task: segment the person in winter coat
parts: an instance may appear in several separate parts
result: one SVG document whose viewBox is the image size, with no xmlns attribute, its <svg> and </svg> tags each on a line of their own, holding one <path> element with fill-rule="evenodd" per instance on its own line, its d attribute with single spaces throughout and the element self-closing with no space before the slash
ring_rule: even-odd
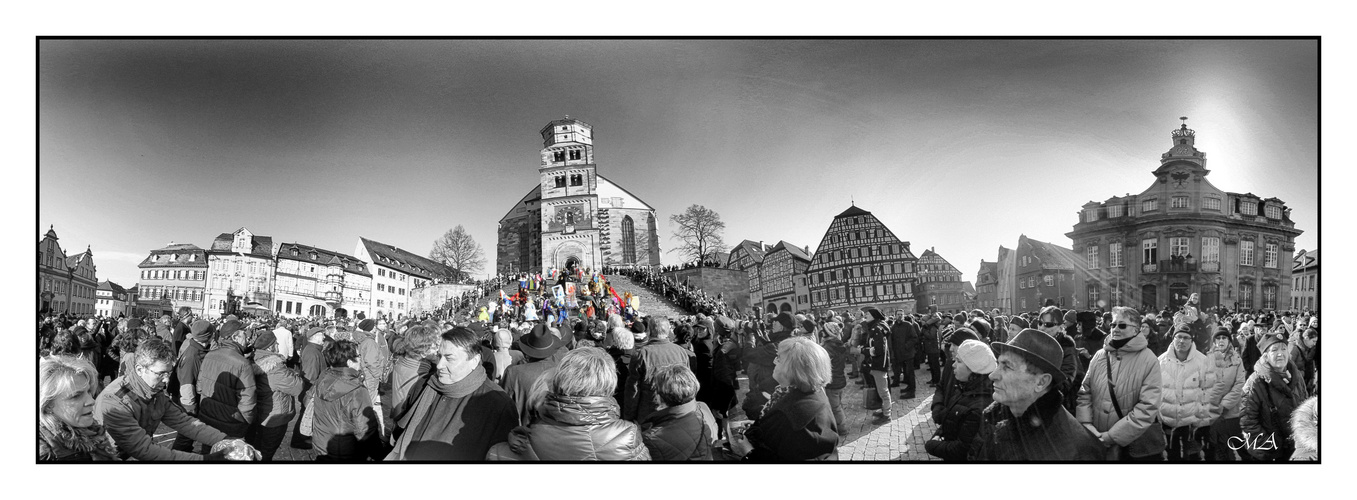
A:
<svg viewBox="0 0 1357 500">
<path fill-rule="evenodd" d="M 1318 438 L 1319 414 L 1317 396 L 1312 396 L 1307 399 L 1292 413 L 1291 420 L 1292 435 L 1295 443 L 1295 450 L 1289 459 L 1293 461 L 1318 461 L 1319 436 Z"/>
<path fill-rule="evenodd" d="M 711 374 L 710 385 L 704 385 L 699 389 L 698 400 L 706 403 L 719 420 L 724 420 L 729 411 L 738 404 L 737 391 L 739 384 L 737 377 L 742 351 L 738 345 L 734 336 L 738 328 L 734 320 L 725 316 L 717 316 L 714 323 L 715 348 L 711 355 Z"/>
<path fill-rule="evenodd" d="M 934 422 L 940 422 L 946 417 L 947 402 L 955 400 L 963 389 L 963 384 L 959 383 L 954 373 L 953 366 L 947 366 L 942 374 L 947 383 L 940 384 L 935 390 L 930 409 Z M 955 350 L 964 342 L 970 340 L 980 340 L 978 333 L 968 328 L 961 328 L 948 333 L 947 342 L 944 346 L 949 352 L 949 356 L 955 356 Z"/>
<path fill-rule="evenodd" d="M 1303 374 L 1307 393 L 1311 395 L 1317 395 L 1317 389 L 1315 381 L 1316 373 L 1316 356 L 1319 337 L 1318 330 L 1307 328 L 1289 339 L 1289 359 Z"/>
<path fill-rule="evenodd" d="M 825 392 L 837 425 L 839 429 L 846 429 L 845 424 L 846 419 L 842 407 L 842 393 L 847 384 L 844 370 L 847 360 L 848 347 L 842 337 L 842 328 L 839 323 L 831 321 L 824 324 L 825 334 L 822 338 L 821 344 L 830 358 L 831 374 L 829 383 L 825 387 Z"/>
<path fill-rule="evenodd" d="M 61 356 L 50 356 L 39 360 L 38 405 L 39 411 L 37 440 L 39 461 L 118 461 L 116 445 L 94 417 L 95 399 L 99 382 L 99 375 L 93 364 L 81 357 Z"/>
<path fill-rule="evenodd" d="M 728 439 L 731 455 L 747 461 L 783 461 L 836 460 L 840 434 L 823 389 L 830 378 L 829 356 L 822 347 L 805 337 L 792 337 L 780 342 L 773 375 L 778 385 L 758 420 L 752 423 L 732 423 Z"/>
<path fill-rule="evenodd" d="M 1060 379 L 1064 376 L 1059 367 L 1063 354 L 1060 345 L 1047 334 L 1033 329 L 1025 329 L 1005 343 L 994 343 L 990 346 L 996 357 L 996 368 L 988 377 L 993 383 L 993 402 L 982 413 L 982 421 L 970 461 L 1091 461 L 1105 459 L 1106 452 L 1096 437 L 1080 424 L 1062 405 L 1063 397 L 1057 388 L 1066 385 Z"/>
<path fill-rule="evenodd" d="M 218 333 L 218 345 L 204 357 L 197 380 L 197 388 L 200 398 L 198 413 L 199 419 L 232 438 L 244 438 L 251 424 L 255 423 L 257 394 L 254 372 L 251 362 L 244 354 L 251 345 L 252 332 L 244 329 L 238 320 L 229 320 L 223 324 Z"/>
<path fill-rule="evenodd" d="M 519 349 L 524 354 L 524 362 L 507 368 L 504 375 L 502 385 L 515 404 L 516 412 L 520 420 L 520 425 L 530 425 L 536 411 L 529 403 L 533 383 L 556 365 L 558 359 L 555 355 L 560 348 L 565 345 L 565 341 L 557 336 L 557 332 L 543 323 L 536 323 L 528 334 L 522 336 L 518 341 Z"/>
<path fill-rule="evenodd" d="M 353 342 L 357 343 L 362 364 L 363 384 L 373 398 L 374 412 L 381 421 L 384 435 L 390 418 L 390 411 L 381 407 L 380 395 L 390 391 L 390 375 L 392 367 L 392 357 L 387 340 L 387 331 L 377 328 L 377 320 L 367 319 L 359 322 L 357 330 L 353 334 Z M 383 442 L 389 436 L 382 435 Z"/>
<path fill-rule="evenodd" d="M 637 425 L 620 417 L 620 408 L 611 395 L 616 383 L 612 360 L 603 350 L 595 348 L 581 348 L 568 352 L 557 366 L 543 375 L 544 380 L 538 419 L 531 426 L 514 429 L 509 438 L 509 446 L 524 459 L 560 461 L 648 461 L 651 457 Z"/>
<path fill-rule="evenodd" d="M 274 333 L 266 331 L 254 340 L 255 362 L 253 366 L 257 391 L 257 421 L 251 427 L 245 440 L 260 452 L 262 461 L 271 462 L 287 431 L 287 426 L 296 415 L 296 398 L 302 393 L 305 383 L 297 373 L 287 366 L 285 357 L 277 352 L 278 344 Z"/>
<path fill-rule="evenodd" d="M 171 382 L 179 384 L 179 403 L 184 412 L 190 416 L 196 416 L 199 397 L 197 391 L 198 377 L 202 362 L 206 355 L 211 341 L 211 324 L 205 320 L 197 320 L 191 326 L 189 335 L 180 346 L 176 366 L 176 380 Z M 172 447 L 175 451 L 193 452 L 194 441 L 186 435 L 177 434 Z"/>
<path fill-rule="evenodd" d="M 682 365 L 670 365 L 657 370 L 653 378 L 653 385 L 661 404 L 660 408 L 648 416 L 640 425 L 643 441 L 653 461 L 708 461 L 712 459 L 712 445 L 717 439 L 718 430 L 715 417 L 705 404 L 695 399 L 700 383 L 690 369 Z"/>
<path fill-rule="evenodd" d="M 1258 362 L 1262 357 L 1262 352 L 1259 346 L 1259 342 L 1266 332 L 1265 326 L 1251 322 L 1241 328 L 1240 335 L 1244 336 L 1241 348 L 1243 363 L 1246 370 L 1246 377 L 1251 377 L 1253 374 Z"/>
<path fill-rule="evenodd" d="M 1241 421 L 1244 444 L 1243 448 L 1259 461 L 1270 462 L 1285 460 L 1294 453 L 1294 444 L 1291 438 L 1290 416 L 1303 400 L 1308 397 L 1304 384 L 1303 374 L 1290 362 L 1287 342 L 1282 334 L 1272 333 L 1263 335 L 1259 342 L 1259 349 L 1263 353 L 1256 365 L 1254 372 L 1245 383 Z"/>
<path fill-rule="evenodd" d="M 613 394 L 615 398 L 621 398 L 624 393 L 628 365 L 634 352 L 635 342 L 634 333 L 623 325 L 621 316 L 613 313 L 609 318 L 610 327 L 604 342 L 606 351 L 614 360 L 618 374 L 618 386 Z"/>
<path fill-rule="evenodd" d="M 299 411 L 302 415 L 297 421 L 294 427 L 292 440 L 290 446 L 295 449 L 307 450 L 312 449 L 312 423 L 314 419 L 314 398 L 320 375 L 326 367 L 323 351 L 323 347 L 327 341 L 324 328 L 316 327 L 307 331 L 307 337 L 300 347 L 298 357 L 300 362 L 301 374 L 305 383 L 303 393 L 298 399 L 301 407 Z"/>
<path fill-rule="evenodd" d="M 1161 461 L 1166 444 L 1162 429 L 1156 422 L 1159 415 L 1161 401 L 1162 371 L 1156 357 L 1147 348 L 1147 340 L 1134 329 L 1140 321 L 1139 312 L 1127 307 L 1115 307 L 1113 311 L 1113 323 L 1105 347 L 1095 353 L 1079 391 L 1075 416 L 1109 448 L 1109 458 L 1124 461 Z"/>
<path fill-rule="evenodd" d="M 628 383 L 624 392 L 623 418 L 633 422 L 640 422 L 652 412 L 656 410 L 655 394 L 652 385 L 652 377 L 657 369 L 674 364 L 689 365 L 693 353 L 673 343 L 673 326 L 666 317 L 652 317 L 649 342 L 637 350 L 628 367 Z"/>
<path fill-rule="evenodd" d="M 362 383 L 361 364 L 356 343 L 346 340 L 339 340 L 327 346 L 324 351 L 327 368 L 320 376 L 314 401 L 313 444 L 321 452 L 316 461 L 363 461 L 369 458 L 377 459 L 382 455 L 381 445 L 378 439 L 379 425 L 373 408 L 372 397 Z"/>
<path fill-rule="evenodd" d="M 1202 461 L 1204 435 L 1201 430 L 1209 428 L 1210 421 L 1208 392 L 1211 388 L 1208 375 L 1208 358 L 1195 348 L 1195 338 L 1191 325 L 1181 324 L 1175 328 L 1173 341 L 1169 350 L 1158 358 L 1162 375 L 1160 418 L 1164 433 L 1168 440 L 1167 457 L 1169 462 L 1192 461 Z"/>
<path fill-rule="evenodd" d="M 874 414 L 876 418 L 872 423 L 876 425 L 887 423 L 892 419 L 892 401 L 888 380 L 892 367 L 890 341 L 891 337 L 889 329 L 885 324 L 885 317 L 877 308 L 868 306 L 861 309 L 869 315 L 867 321 L 862 325 L 867 337 L 867 345 L 862 348 L 864 359 L 863 368 L 873 380 L 876 392 L 881 400 L 881 409 Z"/>
<path fill-rule="evenodd" d="M 440 339 L 439 334 L 433 327 L 418 325 L 408 330 L 396 344 L 390 398 L 391 407 L 390 411 L 393 422 L 400 421 L 416 396 L 422 391 L 428 378 L 432 374 Z M 398 423 L 393 430 L 393 436 L 401 430 Z"/>
<path fill-rule="evenodd" d="M 1213 348 L 1208 357 L 1208 379 L 1210 388 L 1207 395 L 1208 411 L 1212 421 L 1207 449 L 1208 453 L 1207 458 L 1212 461 L 1225 462 L 1235 461 L 1235 454 L 1229 443 L 1231 437 L 1238 436 L 1242 433 L 1240 425 L 1242 391 L 1246 378 L 1240 355 L 1235 347 L 1229 329 L 1223 326 L 1217 329 L 1213 339 Z M 1240 459 L 1251 461 L 1252 457 L 1245 452 Z"/>
<path fill-rule="evenodd" d="M 949 392 L 950 399 L 942 403 L 942 419 L 937 421 L 939 426 L 933 437 L 924 444 L 926 452 L 947 461 L 966 461 L 977 448 L 976 437 L 982 424 L 982 413 L 993 401 L 993 385 L 988 376 L 998 367 L 991 347 L 979 340 L 965 340 L 956 349 L 951 372 L 957 382 L 957 390 Z"/>
<path fill-rule="evenodd" d="M 746 417 L 755 420 L 759 419 L 768 399 L 777 387 L 777 381 L 772 377 L 779 343 L 791 336 L 791 332 L 794 328 L 794 320 L 789 313 L 781 313 L 769 326 L 769 342 L 745 351 L 744 360 L 748 365 L 747 372 L 749 388 L 741 405 Z"/>
<path fill-rule="evenodd" d="M 920 342 L 921 346 L 920 354 L 916 354 L 916 361 L 920 355 L 928 362 L 930 376 L 929 387 L 937 387 L 944 382 L 941 377 L 941 368 L 939 358 L 941 350 L 940 342 L 941 328 L 943 321 L 935 305 L 930 305 L 928 314 L 924 316 L 921 326 Z"/>
<path fill-rule="evenodd" d="M 1073 411 L 1077 402 L 1077 389 L 1082 381 L 1083 375 L 1074 338 L 1067 333 L 1067 329 L 1074 328 L 1076 314 L 1073 310 L 1064 314 L 1055 306 L 1047 306 L 1039 312 L 1037 329 L 1049 335 L 1058 342 L 1062 349 L 1063 356 L 1060 368 L 1070 386 L 1059 388 L 1066 396 L 1065 405 L 1067 410 Z"/>
<path fill-rule="evenodd" d="M 912 399 L 916 397 L 916 388 L 915 371 L 912 361 L 915 357 L 919 339 L 919 332 L 911 317 L 906 315 L 903 310 L 896 310 L 895 321 L 890 327 L 892 353 L 892 366 L 893 378 L 901 386 L 900 399 Z"/>
</svg>

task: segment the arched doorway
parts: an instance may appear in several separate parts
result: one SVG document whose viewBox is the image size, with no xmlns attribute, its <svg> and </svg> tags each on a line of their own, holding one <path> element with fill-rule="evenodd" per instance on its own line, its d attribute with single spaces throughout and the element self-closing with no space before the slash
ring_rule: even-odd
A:
<svg viewBox="0 0 1357 500">
<path fill-rule="evenodd" d="M 325 307 L 317 304 L 310 307 L 308 311 L 309 316 L 321 317 L 325 317 L 326 315 Z"/>
<path fill-rule="evenodd" d="M 634 226 L 634 220 L 629 216 L 624 216 L 622 223 L 622 233 L 623 263 L 632 264 L 636 263 L 636 242 Z"/>
<path fill-rule="evenodd" d="M 1144 285 L 1141 289 L 1141 308 L 1152 310 L 1158 309 L 1157 305 L 1157 287 L 1154 285 Z"/>
<path fill-rule="evenodd" d="M 773 314 L 777 314 L 778 312 L 777 305 L 771 303 L 767 305 L 766 310 L 767 308 L 767 313 Z"/>
<path fill-rule="evenodd" d="M 1202 310 L 1207 310 L 1215 308 L 1219 306 L 1219 285 L 1213 284 L 1202 285 L 1201 292 L 1201 297 L 1200 306 Z"/>
<path fill-rule="evenodd" d="M 566 259 L 565 266 L 566 269 L 573 270 L 579 268 L 580 264 L 580 260 L 575 256 L 571 256 Z"/>
</svg>

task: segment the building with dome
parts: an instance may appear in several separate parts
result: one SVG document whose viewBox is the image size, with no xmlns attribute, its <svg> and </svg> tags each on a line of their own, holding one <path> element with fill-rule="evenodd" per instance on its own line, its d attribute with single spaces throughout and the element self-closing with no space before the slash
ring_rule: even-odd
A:
<svg viewBox="0 0 1357 500">
<path fill-rule="evenodd" d="M 1221 190 L 1207 180 L 1206 154 L 1195 147 L 1195 132 L 1186 126 L 1186 116 L 1181 127 L 1171 132 L 1172 148 L 1161 156 L 1159 167 L 1152 172 L 1153 182 L 1139 193 L 1112 197 L 1102 202 L 1089 201 L 1079 213 L 1079 220 L 1067 234 L 1086 271 L 1080 304 L 1112 306 L 1122 305 L 1160 310 L 1181 305 L 1192 293 L 1200 293 L 1202 308 L 1221 306 L 1233 309 L 1268 310 L 1287 307 L 1291 296 L 1294 238 L 1302 233 L 1289 218 L 1290 210 L 1281 199 Z"/>
<path fill-rule="evenodd" d="M 595 269 L 605 266 L 659 266 L 661 257 L 654 209 L 632 193 L 597 173 L 594 154 L 592 125 L 568 117 L 548 123 L 540 131 L 543 141 L 538 171 L 539 181 L 499 222 L 495 269 L 500 273 L 531 272 L 568 268 Z"/>
</svg>

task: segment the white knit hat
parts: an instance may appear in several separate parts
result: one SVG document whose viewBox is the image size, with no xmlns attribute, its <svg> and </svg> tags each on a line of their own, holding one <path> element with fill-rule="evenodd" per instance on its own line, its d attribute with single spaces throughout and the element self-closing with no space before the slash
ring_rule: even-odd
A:
<svg viewBox="0 0 1357 500">
<path fill-rule="evenodd" d="M 984 375 L 991 373 L 997 368 L 997 364 L 996 359 L 990 347 L 978 340 L 966 340 L 956 348 L 956 355 L 971 372 Z"/>
</svg>

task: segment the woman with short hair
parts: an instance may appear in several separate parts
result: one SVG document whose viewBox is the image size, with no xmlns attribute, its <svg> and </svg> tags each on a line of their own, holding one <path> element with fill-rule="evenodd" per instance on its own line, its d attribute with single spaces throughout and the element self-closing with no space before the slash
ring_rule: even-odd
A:
<svg viewBox="0 0 1357 500">
<path fill-rule="evenodd" d="M 393 422 L 401 418 L 414 398 L 422 389 L 429 376 L 434 370 L 435 361 L 434 357 L 440 343 L 440 332 L 433 327 L 425 325 L 418 325 L 407 330 L 405 334 L 396 341 L 393 354 L 394 358 L 391 383 L 391 417 Z"/>
<path fill-rule="evenodd" d="M 569 351 L 553 369 L 543 374 L 545 393 L 537 407 L 539 418 L 525 430 L 521 427 L 515 430 L 515 435 L 527 434 L 527 447 L 520 452 L 525 458 L 558 461 L 618 461 L 647 460 L 651 458 L 636 424 L 620 418 L 620 408 L 612 395 L 616 387 L 616 365 L 607 353 L 597 348 L 581 348 Z"/>
<path fill-rule="evenodd" d="M 98 372 L 87 359 L 73 356 L 50 356 L 40 360 L 38 386 L 38 461 L 108 461 L 117 460 L 116 446 L 110 437 L 96 421 L 93 415 L 99 380 Z"/>
<path fill-rule="evenodd" d="M 763 461 L 837 460 L 839 430 L 824 389 L 832 378 L 830 359 L 826 350 L 806 337 L 792 337 L 779 342 L 772 376 L 778 385 L 765 405 L 759 420 L 752 423 L 732 423 L 728 436 L 731 453 L 746 461 Z"/>
<path fill-rule="evenodd" d="M 716 418 L 705 403 L 695 400 L 702 384 L 687 366 L 677 364 L 659 368 L 652 376 L 652 385 L 660 402 L 657 410 L 649 414 L 640 424 L 643 441 L 653 460 L 662 461 L 711 461 L 712 444 L 716 440 L 717 430 Z"/>
</svg>

